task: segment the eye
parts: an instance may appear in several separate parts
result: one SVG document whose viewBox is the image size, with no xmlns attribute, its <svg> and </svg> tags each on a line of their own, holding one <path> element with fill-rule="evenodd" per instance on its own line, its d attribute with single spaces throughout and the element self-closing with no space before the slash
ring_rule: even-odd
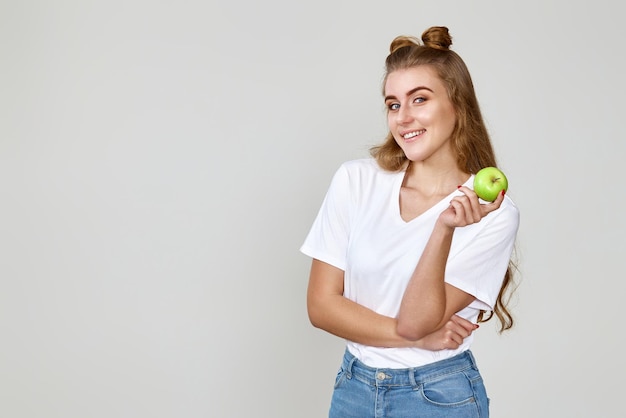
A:
<svg viewBox="0 0 626 418">
<path fill-rule="evenodd" d="M 397 110 L 400 108 L 400 104 L 398 103 L 388 103 L 387 106 L 388 110 L 392 111 Z"/>
<path fill-rule="evenodd" d="M 426 101 L 425 97 L 419 96 L 417 97 L 412 101 L 415 103 L 422 103 Z"/>
</svg>

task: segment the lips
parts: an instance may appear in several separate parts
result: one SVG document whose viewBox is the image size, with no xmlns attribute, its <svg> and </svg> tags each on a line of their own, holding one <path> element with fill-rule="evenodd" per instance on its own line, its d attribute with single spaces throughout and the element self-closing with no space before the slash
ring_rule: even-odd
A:
<svg viewBox="0 0 626 418">
<path fill-rule="evenodd" d="M 421 130 L 407 132 L 402 134 L 402 137 L 406 140 L 412 139 L 413 138 L 426 132 L 425 128 Z"/>
</svg>

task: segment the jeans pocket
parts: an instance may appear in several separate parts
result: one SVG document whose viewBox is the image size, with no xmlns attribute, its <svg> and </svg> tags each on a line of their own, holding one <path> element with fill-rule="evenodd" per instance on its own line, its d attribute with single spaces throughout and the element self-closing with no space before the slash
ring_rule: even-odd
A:
<svg viewBox="0 0 626 418">
<path fill-rule="evenodd" d="M 441 406 L 458 406 L 476 402 L 474 395 L 474 387 L 475 381 L 481 379 L 480 375 L 476 376 L 469 376 L 463 371 L 444 375 L 437 378 L 429 380 L 423 383 L 421 390 L 423 395 L 426 400 L 433 404 Z"/>
<path fill-rule="evenodd" d="M 334 387 L 335 389 L 338 388 L 345 379 L 346 375 L 346 370 L 342 367 L 340 367 L 337 373 L 335 380 Z"/>
</svg>

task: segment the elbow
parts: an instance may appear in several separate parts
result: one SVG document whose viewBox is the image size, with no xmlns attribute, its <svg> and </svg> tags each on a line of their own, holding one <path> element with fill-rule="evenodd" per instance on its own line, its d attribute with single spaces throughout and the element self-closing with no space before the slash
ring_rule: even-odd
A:
<svg viewBox="0 0 626 418">
<path fill-rule="evenodd" d="M 413 321 L 408 321 L 398 317 L 396 328 L 396 333 L 401 337 L 406 340 L 415 341 L 419 340 L 423 338 L 434 331 L 435 329 L 425 323 L 417 323 Z"/>
<path fill-rule="evenodd" d="M 312 314 L 310 310 L 308 314 L 309 321 L 312 326 L 316 328 L 321 328 L 321 324 L 319 318 L 313 314 Z"/>
<path fill-rule="evenodd" d="M 312 326 L 319 329 L 323 329 L 323 320 L 324 316 L 322 314 L 322 310 L 317 307 L 314 303 L 309 302 L 307 306 L 307 312 L 309 320 Z"/>
<path fill-rule="evenodd" d="M 416 341 L 424 337 L 416 328 L 399 321 L 396 328 L 396 331 L 399 336 L 406 340 L 412 341 Z"/>
</svg>

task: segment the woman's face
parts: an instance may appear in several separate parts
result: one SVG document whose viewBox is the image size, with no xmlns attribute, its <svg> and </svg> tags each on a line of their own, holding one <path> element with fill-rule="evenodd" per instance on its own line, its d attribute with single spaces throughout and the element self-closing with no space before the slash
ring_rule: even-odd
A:
<svg viewBox="0 0 626 418">
<path fill-rule="evenodd" d="M 428 66 L 419 66 L 407 69 L 397 70 L 388 74 L 384 88 L 385 103 L 387 108 L 388 125 L 391 133 L 409 160 L 417 162 L 431 160 L 456 161 L 456 156 L 450 138 L 456 124 L 456 116 L 454 107 L 448 96 L 446 87 L 433 69 Z"/>
</svg>

